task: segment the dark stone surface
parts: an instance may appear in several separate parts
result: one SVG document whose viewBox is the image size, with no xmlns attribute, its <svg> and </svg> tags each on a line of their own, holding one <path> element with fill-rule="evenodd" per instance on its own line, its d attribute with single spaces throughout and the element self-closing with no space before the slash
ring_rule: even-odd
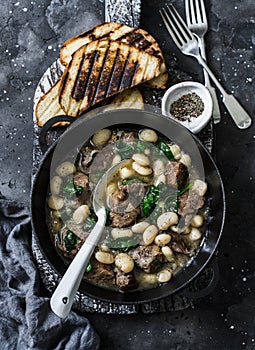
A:
<svg viewBox="0 0 255 350">
<path fill-rule="evenodd" d="M 212 294 L 193 308 L 180 312 L 150 315 L 117 316 L 87 315 L 101 336 L 103 349 L 151 349 L 155 348 L 172 350 L 205 349 L 255 349 L 255 257 L 254 218 L 255 188 L 254 179 L 255 125 L 244 131 L 237 129 L 221 104 L 222 122 L 216 126 L 215 155 L 225 185 L 227 204 L 226 224 L 219 248 L 220 281 Z M 46 69 L 58 56 L 59 45 L 67 38 L 101 22 L 104 18 L 103 1 L 84 1 L 80 0 L 64 1 L 55 0 L 33 1 L 12 1 L 2 0 L 0 6 L 1 21 L 0 28 L 0 135 L 1 145 L 0 196 L 26 203 L 29 201 L 30 179 L 32 164 L 32 148 L 33 126 L 32 122 L 33 96 L 37 83 Z M 225 88 L 240 100 L 253 118 L 255 112 L 254 91 L 255 67 L 255 31 L 254 0 L 236 0 L 228 1 L 212 0 L 207 2 L 207 8 L 210 30 L 206 38 L 209 65 L 220 79 Z M 195 61 L 180 54 L 168 36 L 158 14 L 158 10 L 166 2 L 162 0 L 154 1 L 144 0 L 142 4 L 142 14 L 141 27 L 150 31 L 157 39 L 163 48 L 167 61 L 170 54 L 175 53 L 178 60 L 180 69 L 185 71 L 196 80 L 201 79 L 200 69 Z M 184 13 L 183 1 L 174 1 L 180 12 Z"/>
</svg>

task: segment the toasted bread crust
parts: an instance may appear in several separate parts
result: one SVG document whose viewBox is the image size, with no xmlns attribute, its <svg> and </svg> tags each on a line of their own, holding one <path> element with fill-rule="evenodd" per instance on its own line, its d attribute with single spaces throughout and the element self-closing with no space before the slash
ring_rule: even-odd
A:
<svg viewBox="0 0 255 350">
<path fill-rule="evenodd" d="M 71 60 L 62 77 L 61 84 L 59 91 L 59 101 L 62 108 L 66 114 L 73 116 L 77 116 L 96 103 L 128 88 L 152 79 L 160 74 L 161 60 L 158 58 L 136 48 L 120 42 L 105 39 L 103 40 L 97 40 L 83 46 L 75 52 Z"/>
<path fill-rule="evenodd" d="M 38 126 L 42 126 L 52 117 L 65 114 L 59 103 L 59 99 L 58 95 L 59 89 L 61 82 L 61 78 L 59 78 L 57 82 L 53 85 L 47 93 L 41 97 L 38 103 L 37 103 L 35 112 Z M 62 122 L 64 123 L 58 123 L 58 125 L 65 125 L 66 123 Z"/>
<path fill-rule="evenodd" d="M 60 57 L 61 63 L 65 66 L 67 66 L 71 59 L 73 53 L 82 46 L 89 43 L 94 40 L 103 39 L 109 39 L 113 41 L 120 41 L 135 47 L 161 59 L 163 64 L 164 60 L 163 55 L 159 46 L 155 39 L 148 33 L 144 30 L 139 28 L 134 28 L 121 24 L 113 22 L 109 22 L 107 23 L 101 24 L 88 31 L 69 39 L 65 42 L 61 48 L 60 53 Z M 164 70 L 162 73 L 166 72 Z"/>
<path fill-rule="evenodd" d="M 104 111 L 123 108 L 144 109 L 144 106 L 143 97 L 141 93 L 138 88 L 134 87 L 126 90 L 116 95 L 111 102 L 111 103 L 104 108 Z"/>
</svg>

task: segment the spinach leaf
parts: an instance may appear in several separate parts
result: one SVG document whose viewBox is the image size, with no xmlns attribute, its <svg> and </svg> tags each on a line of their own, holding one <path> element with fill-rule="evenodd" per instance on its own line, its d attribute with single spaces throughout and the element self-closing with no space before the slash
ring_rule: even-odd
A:
<svg viewBox="0 0 255 350">
<path fill-rule="evenodd" d="M 145 195 L 141 203 L 142 211 L 143 209 L 143 214 L 147 217 L 150 215 L 154 208 L 159 198 L 159 189 L 155 185 L 151 186 Z"/>
<path fill-rule="evenodd" d="M 115 152 L 119 154 L 123 160 L 124 159 L 131 158 L 134 153 L 140 153 L 144 151 L 146 147 L 146 145 L 143 141 L 139 141 L 125 142 L 121 140 L 120 140 L 116 142 L 115 147 Z"/>
<path fill-rule="evenodd" d="M 86 220 L 84 226 L 83 224 L 83 229 L 87 232 L 91 232 L 93 228 L 94 227 L 97 220 L 92 216 L 93 217 L 88 217 Z"/>
<path fill-rule="evenodd" d="M 119 238 L 115 240 L 111 238 L 108 238 L 107 242 L 106 240 L 106 245 L 110 248 L 114 250 L 119 250 L 123 252 L 127 252 L 128 251 L 132 248 L 138 246 L 141 239 L 139 236 L 134 236 L 132 237 L 127 237 Z"/>
<path fill-rule="evenodd" d="M 75 245 L 79 239 L 71 230 L 67 230 L 66 234 L 64 238 L 64 243 L 67 250 L 68 251 L 69 251 L 73 249 L 74 249 Z"/>
<path fill-rule="evenodd" d="M 170 148 L 167 144 L 162 141 L 161 141 L 157 144 L 157 148 L 169 159 L 167 160 L 174 161 L 175 161 L 175 159 Z"/>
<path fill-rule="evenodd" d="M 176 213 L 178 212 L 179 204 L 179 197 L 189 190 L 192 185 L 192 183 L 188 183 L 184 188 L 180 190 L 176 193 L 172 193 L 166 197 L 165 196 L 164 203 L 164 209 L 167 211 L 172 211 Z"/>
<path fill-rule="evenodd" d="M 82 193 L 83 191 L 83 187 L 79 185 L 75 185 L 73 182 L 73 179 L 70 179 L 66 184 L 63 190 L 66 196 L 69 198 L 73 197 L 75 194 L 78 198 Z"/>
<path fill-rule="evenodd" d="M 123 179 L 122 181 L 122 185 L 124 185 L 124 186 L 129 184 L 138 183 L 145 183 L 141 180 L 136 178 L 132 179 Z"/>
<path fill-rule="evenodd" d="M 131 158 L 132 155 L 134 151 L 133 146 L 134 145 L 130 142 L 131 143 L 126 143 L 121 140 L 118 140 L 115 145 L 116 151 L 121 157 L 122 159 Z"/>
<path fill-rule="evenodd" d="M 85 273 L 87 273 L 91 271 L 92 269 L 92 264 L 90 259 L 88 263 L 88 264 L 85 270 Z"/>
</svg>

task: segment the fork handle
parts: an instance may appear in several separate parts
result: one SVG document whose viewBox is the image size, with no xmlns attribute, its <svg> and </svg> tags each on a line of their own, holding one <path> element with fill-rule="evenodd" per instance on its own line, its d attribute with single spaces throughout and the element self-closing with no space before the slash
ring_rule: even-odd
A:
<svg viewBox="0 0 255 350">
<path fill-rule="evenodd" d="M 249 115 L 233 95 L 227 93 L 217 79 L 214 74 L 210 69 L 207 64 L 202 57 L 198 54 L 196 57 L 198 61 L 203 67 L 205 69 L 216 86 L 220 91 L 223 97 L 222 100 L 226 107 L 230 115 L 239 129 L 245 129 L 247 128 L 251 125 L 252 121 L 252 120 Z"/>
<path fill-rule="evenodd" d="M 220 112 L 218 100 L 215 88 L 213 87 L 212 86 L 210 82 L 209 76 L 206 70 L 203 68 L 204 77 L 205 85 L 209 91 L 211 95 L 213 102 L 213 120 L 215 124 L 219 123 L 221 120 L 221 114 Z M 204 36 L 200 37 L 197 36 L 197 38 L 200 50 L 201 55 L 205 62 L 207 61 L 206 58 L 205 44 L 204 40 Z"/>
<path fill-rule="evenodd" d="M 197 35 L 197 38 L 201 54 L 201 55 L 205 62 L 206 62 L 206 55 L 205 46 L 204 37 L 198 37 Z M 204 68 L 204 77 L 205 85 L 206 87 L 210 87 L 211 85 L 209 78 L 209 76 L 206 70 Z"/>
</svg>

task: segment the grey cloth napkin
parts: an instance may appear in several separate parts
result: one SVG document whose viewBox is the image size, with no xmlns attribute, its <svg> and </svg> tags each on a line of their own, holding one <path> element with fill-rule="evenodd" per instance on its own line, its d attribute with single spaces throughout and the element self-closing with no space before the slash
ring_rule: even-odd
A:
<svg viewBox="0 0 255 350">
<path fill-rule="evenodd" d="M 33 349 L 54 350 L 67 349 L 74 350 L 79 349 L 94 350 L 99 349 L 99 338 L 87 319 L 83 316 L 78 315 L 73 311 L 63 320 L 59 318 L 51 311 L 48 298 L 42 295 L 38 278 L 38 274 L 32 257 L 31 246 L 31 228 L 28 208 L 4 200 L 0 202 L 0 346 L 1 350 L 9 349 Z"/>
</svg>

